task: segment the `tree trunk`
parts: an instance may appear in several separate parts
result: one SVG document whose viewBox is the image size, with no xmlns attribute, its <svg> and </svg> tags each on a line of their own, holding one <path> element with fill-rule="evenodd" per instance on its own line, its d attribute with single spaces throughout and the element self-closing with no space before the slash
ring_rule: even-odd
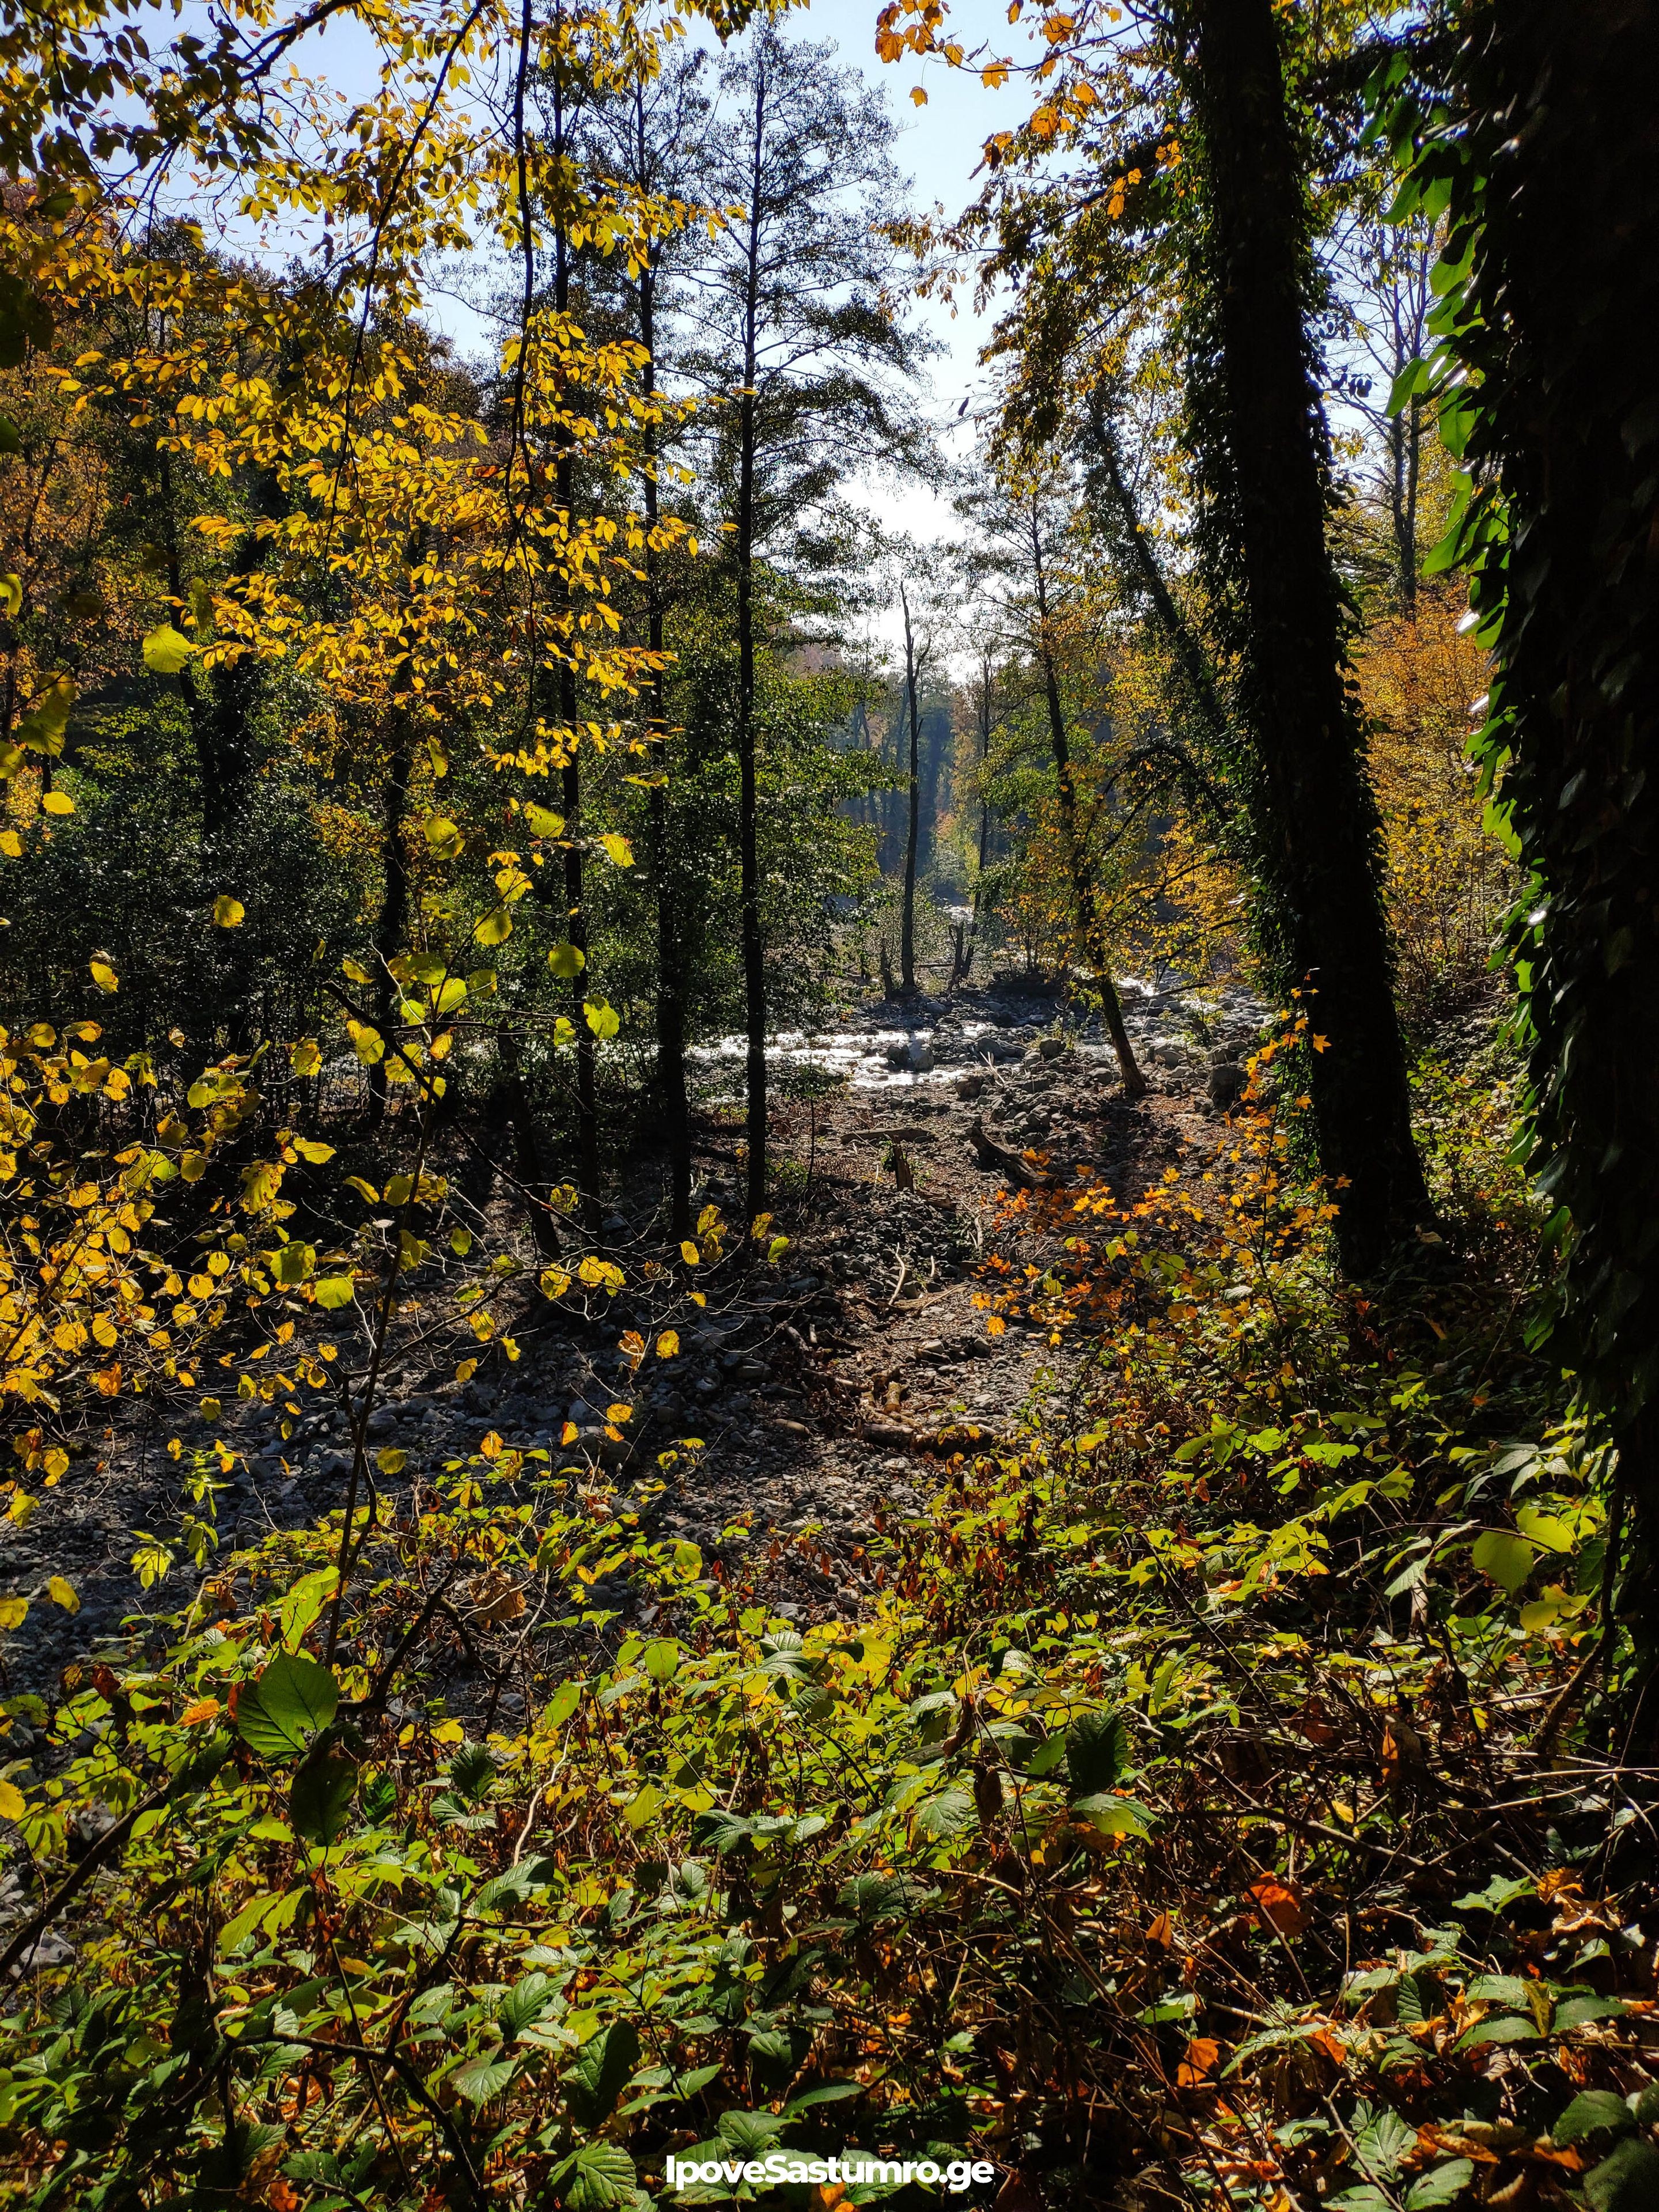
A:
<svg viewBox="0 0 1659 2212">
<path fill-rule="evenodd" d="M 1503 768 L 1501 798 L 1534 878 L 1508 927 L 1533 1036 L 1534 1167 L 1571 1219 L 1557 1346 L 1617 1438 L 1629 1536 L 1614 1607 L 1635 1647 L 1623 1680 L 1623 1758 L 1650 1764 L 1659 1732 L 1659 382 L 1650 332 L 1659 315 L 1659 7 L 1651 0 L 1589 0 L 1571 9 L 1515 0 L 1476 12 L 1461 57 L 1473 167 L 1453 187 L 1452 235 L 1474 243 L 1468 294 L 1450 334 L 1476 399 L 1468 453 L 1480 482 L 1502 495 L 1506 535 L 1481 545 L 1471 595 L 1484 623 L 1496 627 L 1491 720 L 1480 744 Z"/>
<path fill-rule="evenodd" d="M 658 978 L 656 1003 L 657 1077 L 668 1143 L 672 1232 L 677 1242 L 690 1238 L 691 1146 L 685 1054 L 681 949 L 670 865 L 669 757 L 664 676 L 659 665 L 650 678 L 648 723 L 657 780 L 651 791 L 650 819 L 657 923 Z M 659 519 L 657 425 L 647 422 L 644 434 L 646 465 L 643 494 L 647 539 L 645 559 L 648 647 L 659 656 L 664 648 L 664 617 L 658 554 L 652 540 Z M 641 267 L 638 291 L 641 342 L 645 352 L 641 391 L 648 404 L 656 394 L 655 302 L 658 248 L 651 247 Z M 642 92 L 635 91 L 640 175 L 645 176 L 647 167 Z"/>
<path fill-rule="evenodd" d="M 388 1053 L 369 1068 L 369 1125 L 377 1126 L 385 1118 L 388 1100 L 386 1062 L 399 992 L 386 965 L 398 951 L 407 930 L 409 915 L 409 872 L 404 840 L 408 808 L 408 786 L 411 769 L 413 732 L 408 708 L 396 706 L 392 711 L 390 756 L 382 794 L 381 846 L 383 872 L 383 895 L 371 939 L 376 958 L 374 1000 L 376 1024 L 388 1045 Z"/>
<path fill-rule="evenodd" d="M 1069 742 L 1050 633 L 1050 611 L 1040 533 L 1033 516 L 1031 543 L 1039 628 L 1038 649 L 1043 675 L 1051 751 L 1056 772 L 1065 861 L 1073 896 L 1074 929 L 1078 945 L 1091 969 L 1101 1002 L 1103 1023 L 1109 1037 L 1127 1097 L 1133 1101 L 1146 1095 L 1148 1086 L 1135 1058 L 1107 958 L 1096 896 L 1079 822 Z"/>
<path fill-rule="evenodd" d="M 1380 895 L 1380 838 L 1347 673 L 1341 596 L 1326 539 L 1329 451 L 1305 327 L 1308 210 L 1285 106 L 1273 0 L 1199 0 L 1194 94 L 1207 173 L 1208 287 L 1216 359 L 1197 368 L 1215 376 L 1212 489 L 1241 594 L 1245 684 L 1255 755 L 1253 820 L 1259 868 L 1276 908 L 1277 953 L 1286 988 L 1301 992 L 1316 1034 L 1308 1076 L 1322 1170 L 1340 1204 L 1336 1232 L 1344 1267 L 1358 1276 L 1375 1273 L 1401 1235 L 1431 1210 L 1412 1134 L 1406 1064 L 1392 993 L 1391 961 Z"/>
<path fill-rule="evenodd" d="M 586 1021 L 585 1009 L 591 984 L 586 968 L 589 939 L 585 906 L 581 777 L 577 732 L 577 684 L 574 661 L 564 657 L 558 668 L 557 709 L 568 750 L 562 774 L 562 801 L 565 821 L 564 884 L 568 942 L 584 957 L 570 982 L 569 1016 L 575 1035 L 578 1182 L 580 1217 L 588 1235 L 598 1237 L 603 1224 L 597 1101 L 597 1041 Z M 569 242 L 562 206 L 554 219 L 554 307 L 561 318 L 568 313 L 570 283 Z M 573 459 L 568 438 L 562 438 L 555 466 L 558 506 L 568 515 L 574 495 Z M 562 81 L 556 70 L 551 79 L 555 119 L 549 148 L 556 161 L 563 159 L 567 147 Z M 569 588 L 564 586 L 564 605 L 568 612 Z"/>
<path fill-rule="evenodd" d="M 767 121 L 765 74 L 757 72 L 750 196 L 748 211 L 743 386 L 738 406 L 738 474 L 734 539 L 738 659 L 738 730 L 741 947 L 745 1004 L 747 1097 L 747 1211 L 751 1219 L 766 1210 L 769 1130 L 764 957 L 759 893 L 755 711 L 756 697 L 754 581 L 755 474 L 757 458 L 756 377 L 757 371 L 763 168 Z"/>
<path fill-rule="evenodd" d="M 915 967 L 915 912 L 920 817 L 920 763 L 919 665 L 907 592 L 902 585 L 900 593 L 904 629 L 906 696 L 908 717 L 908 810 L 901 929 L 900 989 L 908 997 L 916 991 Z"/>
</svg>

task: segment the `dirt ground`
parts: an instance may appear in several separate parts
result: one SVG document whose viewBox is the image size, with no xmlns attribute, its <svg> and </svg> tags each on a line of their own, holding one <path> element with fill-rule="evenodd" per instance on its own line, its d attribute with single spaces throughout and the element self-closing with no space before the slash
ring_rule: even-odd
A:
<svg viewBox="0 0 1659 2212">
<path fill-rule="evenodd" d="M 646 1503 L 650 1526 L 730 1559 L 759 1548 L 769 1600 L 802 1621 L 856 1604 L 876 1517 L 920 1507 L 951 1450 L 1012 1438 L 1032 1401 L 1072 1389 L 1086 1346 L 1058 1351 L 1018 1322 L 994 1337 L 975 1300 L 988 1255 L 1038 1255 L 1007 1212 L 1009 1176 L 985 1161 L 969 1133 L 977 1121 L 992 1145 L 1064 1179 L 1083 1173 L 1129 1200 L 1179 1161 L 1216 1143 L 1212 1066 L 1249 1048 L 1261 1015 L 1243 996 L 1200 1003 L 1146 993 L 1126 1009 L 1152 1092 L 1131 1105 L 1097 1037 L 1067 1030 L 1054 1000 L 1006 987 L 851 1010 L 836 1029 L 781 1046 L 775 1137 L 779 1220 L 791 1243 L 780 1267 L 721 1270 L 705 1311 L 682 1326 L 680 1354 L 629 1377 L 617 1358 L 617 1326 L 574 1328 L 547 1304 L 522 1331 L 520 1362 L 491 1361 L 465 1386 L 423 1352 L 393 1361 L 369 1434 L 407 1451 L 406 1486 L 472 1449 L 487 1431 L 568 1463 L 568 1425 L 579 1431 L 574 1456 Z M 148 1609 L 169 1613 L 185 1603 L 194 1572 L 184 1557 L 147 1598 L 131 1564 L 140 1531 L 169 1540 L 185 1503 L 180 1473 L 212 1433 L 190 1403 L 144 1408 L 40 1498 L 27 1522 L 0 1524 L 0 1593 L 29 1597 L 28 1618 L 3 1644 L 4 1692 L 41 1687 Z M 343 1414 L 319 1407 L 284 1441 L 270 1409 L 253 1406 L 219 1426 L 239 1461 L 216 1501 L 221 1558 L 270 1529 L 309 1522 L 343 1501 L 349 1464 Z M 721 1099 L 716 1057 L 696 1121 L 697 1202 L 738 1212 L 741 1110 Z M 623 1268 L 661 1243 L 661 1163 L 642 1155 L 623 1176 L 607 1235 Z M 620 1398 L 635 1407 L 624 1448 L 605 1436 L 605 1410 Z M 53 1575 L 73 1585 L 80 1610 L 62 1610 L 46 1594 Z M 658 1454 L 689 1437 L 665 1486 L 655 1489 Z"/>
</svg>

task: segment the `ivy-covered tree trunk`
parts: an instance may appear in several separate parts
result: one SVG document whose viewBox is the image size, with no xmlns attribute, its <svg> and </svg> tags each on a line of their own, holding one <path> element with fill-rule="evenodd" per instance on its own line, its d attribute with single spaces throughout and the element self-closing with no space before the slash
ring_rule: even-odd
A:
<svg viewBox="0 0 1659 2212">
<path fill-rule="evenodd" d="M 1190 15 L 1185 70 L 1199 130 L 1204 190 L 1196 240 L 1190 332 L 1193 429 L 1206 500 L 1202 529 L 1217 605 L 1239 660 L 1249 742 L 1244 771 L 1256 870 L 1261 881 L 1263 940 L 1286 990 L 1312 990 L 1310 1086 L 1322 1165 L 1340 1202 L 1336 1232 L 1344 1267 L 1362 1277 L 1376 1270 L 1398 1237 L 1430 1211 L 1411 1131 L 1406 1062 L 1394 1003 L 1390 954 L 1380 892 L 1380 838 L 1346 664 L 1345 605 L 1325 534 L 1331 495 L 1328 442 L 1307 328 L 1312 277 L 1305 177 L 1287 114 L 1273 0 L 1198 0 Z"/>
<path fill-rule="evenodd" d="M 1449 351 L 1465 373 L 1451 399 L 1478 488 L 1467 524 L 1474 599 L 1496 661 L 1482 748 L 1533 881 L 1510 927 L 1531 1030 L 1535 1169 L 1572 1224 L 1563 1290 L 1564 1349 L 1618 1436 L 1632 1545 L 1619 1605 L 1638 1642 L 1633 1697 L 1649 1745 L 1659 1729 L 1659 372 L 1651 335 L 1659 320 L 1659 13 L 1652 0 L 1588 0 L 1571 10 L 1535 0 L 1474 10 L 1460 58 L 1465 127 L 1432 153 L 1452 173 L 1448 272 L 1469 271 L 1449 304 Z"/>
</svg>

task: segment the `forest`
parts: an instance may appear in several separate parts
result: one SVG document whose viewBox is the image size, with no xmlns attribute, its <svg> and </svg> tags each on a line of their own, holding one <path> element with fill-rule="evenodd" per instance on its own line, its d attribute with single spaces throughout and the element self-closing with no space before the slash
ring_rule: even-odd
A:
<svg viewBox="0 0 1659 2212">
<path fill-rule="evenodd" d="M 1659 2192 L 1659 16 L 1652 0 L 869 0 L 868 13 L 748 0 L 0 0 L 0 2212 L 647 2212 L 660 2203 L 1164 2212 L 1650 2212 Z M 971 118 L 955 205 L 920 189 L 903 130 L 933 103 Z"/>
</svg>

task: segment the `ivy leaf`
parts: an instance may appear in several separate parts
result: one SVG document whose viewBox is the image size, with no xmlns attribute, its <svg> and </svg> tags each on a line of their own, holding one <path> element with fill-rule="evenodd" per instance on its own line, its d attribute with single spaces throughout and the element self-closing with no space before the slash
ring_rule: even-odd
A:
<svg viewBox="0 0 1659 2212">
<path fill-rule="evenodd" d="M 331 1670 L 301 1653 L 279 1653 L 252 1684 L 243 1686 L 237 1702 L 236 1727 L 242 1739 L 260 1756 L 276 1763 L 300 1757 L 311 1740 L 332 1721 L 338 1704 L 338 1686 Z"/>
</svg>

